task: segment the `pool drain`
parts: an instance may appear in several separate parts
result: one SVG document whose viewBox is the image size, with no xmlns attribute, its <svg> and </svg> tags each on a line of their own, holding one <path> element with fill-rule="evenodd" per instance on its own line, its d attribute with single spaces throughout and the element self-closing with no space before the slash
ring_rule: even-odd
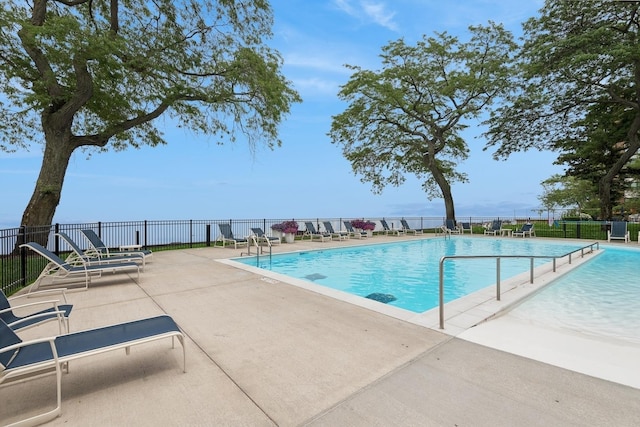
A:
<svg viewBox="0 0 640 427">
<path fill-rule="evenodd" d="M 394 295 L 390 294 L 377 293 L 373 293 L 366 296 L 366 298 L 373 300 L 384 303 L 388 303 L 396 300 L 397 299 Z"/>
</svg>

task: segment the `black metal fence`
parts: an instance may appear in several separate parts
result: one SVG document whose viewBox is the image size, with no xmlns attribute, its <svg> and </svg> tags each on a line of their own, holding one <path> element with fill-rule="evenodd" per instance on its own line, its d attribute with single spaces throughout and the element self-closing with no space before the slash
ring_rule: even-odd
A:
<svg viewBox="0 0 640 427">
<path fill-rule="evenodd" d="M 82 248 L 86 248 L 87 244 L 80 230 L 93 229 L 109 247 L 116 248 L 123 245 L 138 244 L 147 249 L 157 251 L 209 246 L 215 245 L 220 233 L 218 224 L 225 223 L 230 224 L 234 235 L 238 237 L 248 236 L 251 232 L 251 228 L 260 227 L 269 235 L 272 225 L 290 219 L 227 219 L 225 220 L 186 220 L 107 222 L 72 224 L 55 224 L 51 226 L 23 227 L 0 230 L 0 287 L 5 293 L 10 294 L 34 281 L 47 264 L 47 260 L 24 249 L 17 249 L 21 243 L 33 241 L 47 242 L 48 249 L 62 257 L 71 250 L 56 233 L 63 232 L 69 235 Z M 503 218 L 507 228 L 518 229 L 524 222 L 533 222 L 537 237 L 571 238 L 593 240 L 606 240 L 611 222 L 587 221 L 557 221 Z M 386 217 L 386 221 L 391 228 L 401 228 L 400 220 L 405 218 L 411 228 L 424 230 L 428 232 L 438 232 L 445 219 L 441 217 L 424 217 L 400 218 Z M 299 235 L 305 230 L 305 222 L 310 221 L 315 225 L 316 230 L 323 230 L 323 221 L 331 221 L 335 230 L 344 230 L 343 221 L 353 218 L 314 218 L 310 219 L 295 219 L 299 224 Z M 469 222 L 475 234 L 483 234 L 484 227 L 497 217 L 469 217 L 458 218 L 458 222 Z M 637 242 L 640 223 L 628 223 L 631 239 Z M 375 233 L 383 230 L 379 218 L 366 218 L 376 223 Z"/>
</svg>

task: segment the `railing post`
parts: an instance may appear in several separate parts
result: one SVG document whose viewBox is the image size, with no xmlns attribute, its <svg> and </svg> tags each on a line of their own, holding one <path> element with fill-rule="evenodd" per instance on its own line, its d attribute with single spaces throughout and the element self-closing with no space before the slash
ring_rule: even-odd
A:
<svg viewBox="0 0 640 427">
<path fill-rule="evenodd" d="M 443 265 L 445 260 L 445 256 L 440 260 L 439 271 L 439 328 L 444 329 L 444 287 L 443 280 L 444 282 Z"/>
<path fill-rule="evenodd" d="M 211 246 L 211 226 L 212 225 L 208 224 L 206 226 L 206 234 L 205 238 L 206 242 L 206 246 L 209 247 Z"/>
<path fill-rule="evenodd" d="M 534 283 L 534 257 L 530 258 L 530 283 Z M 555 262 L 555 259 L 554 260 Z"/>
<path fill-rule="evenodd" d="M 500 282 L 500 257 L 497 257 L 496 260 L 496 297 L 497 301 L 500 301 L 501 297 Z"/>
</svg>

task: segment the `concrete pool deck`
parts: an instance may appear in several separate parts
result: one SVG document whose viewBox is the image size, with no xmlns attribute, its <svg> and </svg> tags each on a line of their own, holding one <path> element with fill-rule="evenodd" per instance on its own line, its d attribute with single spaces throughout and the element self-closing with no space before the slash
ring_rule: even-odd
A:
<svg viewBox="0 0 640 427">
<path fill-rule="evenodd" d="M 424 425 L 443 426 L 572 426 L 640 426 L 640 389 L 585 375 L 456 337 L 466 333 L 448 325 L 444 333 L 412 319 L 397 318 L 381 309 L 377 311 L 257 273 L 233 267 L 217 260 L 238 256 L 243 249 L 200 248 L 156 253 L 137 284 L 125 275 L 107 276 L 95 281 L 88 291 L 67 294 L 74 307 L 70 325 L 74 331 L 166 313 L 173 317 L 187 336 L 187 373 L 181 372 L 182 350 L 172 349 L 168 339 L 132 348 L 129 357 L 122 350 L 74 361 L 62 384 L 62 416 L 46 425 L 85 425 L 354 426 Z M 52 406 L 55 399 L 53 376 L 0 388 L 0 423 L 5 423 Z M 274 252 L 393 241 L 399 238 L 378 236 L 369 241 L 325 242 L 299 242 L 274 247 Z M 49 324 L 23 332 L 23 338 L 55 334 L 57 325 Z"/>
</svg>

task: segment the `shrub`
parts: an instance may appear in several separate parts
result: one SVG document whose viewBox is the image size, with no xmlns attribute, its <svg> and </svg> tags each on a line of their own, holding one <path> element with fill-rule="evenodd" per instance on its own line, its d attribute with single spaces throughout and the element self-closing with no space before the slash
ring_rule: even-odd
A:
<svg viewBox="0 0 640 427">
<path fill-rule="evenodd" d="M 371 221 L 360 220 L 356 219 L 351 222 L 353 227 L 364 230 L 374 230 L 375 228 L 375 223 Z"/>
<path fill-rule="evenodd" d="M 298 224 L 296 221 L 290 220 L 292 221 L 285 221 L 281 223 L 271 225 L 272 230 L 279 231 L 285 233 L 289 233 L 296 234 L 298 231 Z"/>
</svg>

